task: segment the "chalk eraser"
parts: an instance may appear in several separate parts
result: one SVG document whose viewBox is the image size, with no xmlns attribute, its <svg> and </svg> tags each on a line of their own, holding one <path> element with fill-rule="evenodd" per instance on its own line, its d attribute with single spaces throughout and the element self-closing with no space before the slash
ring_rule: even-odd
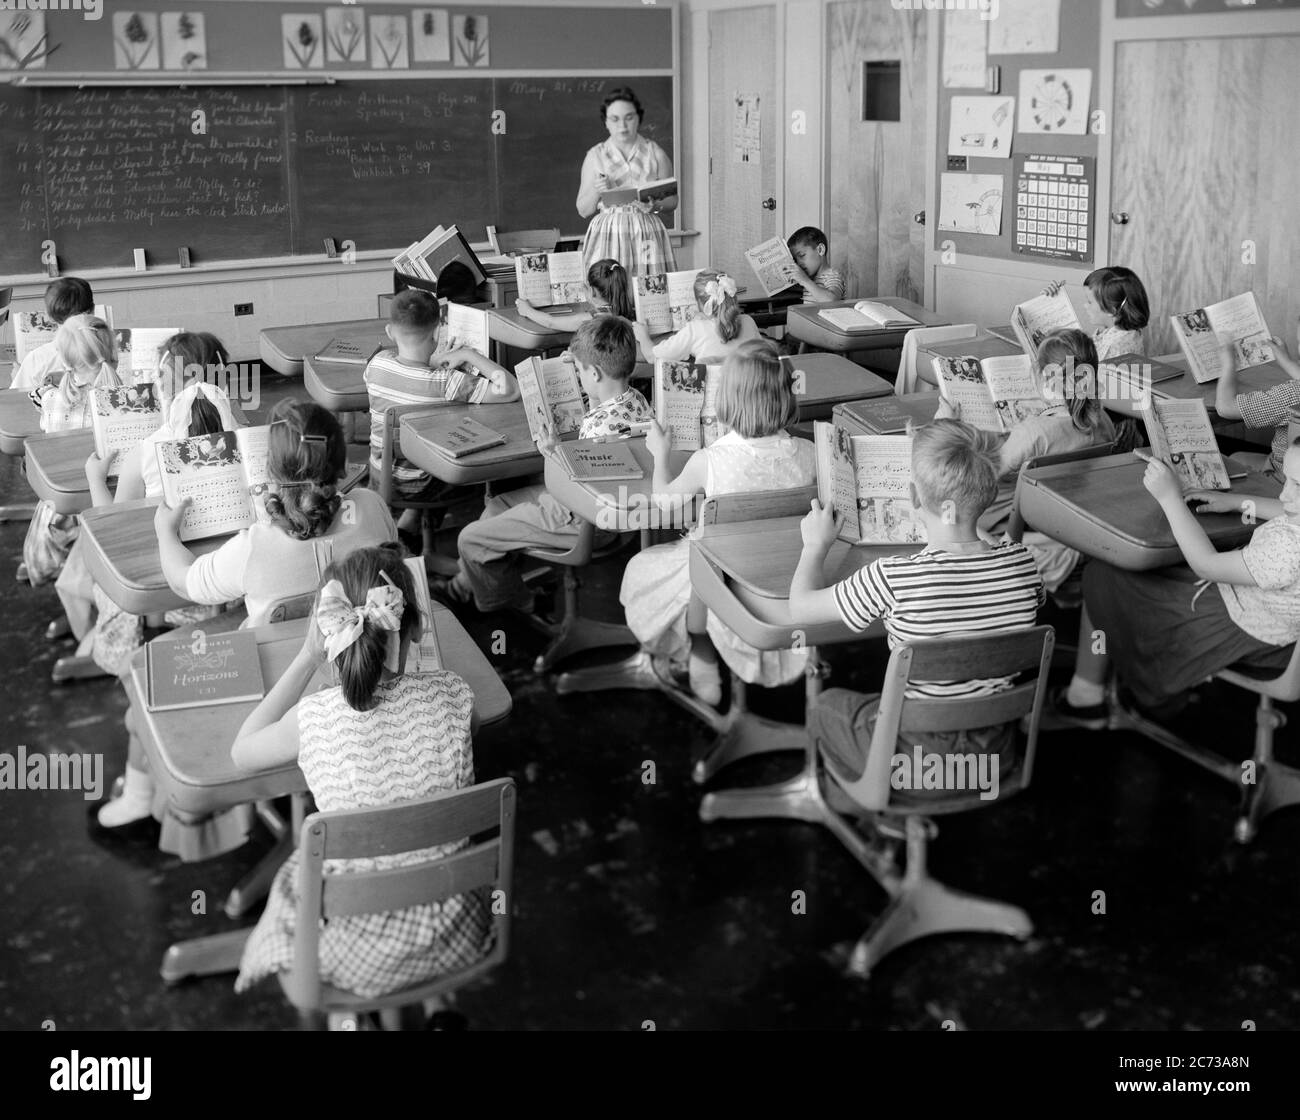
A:
<svg viewBox="0 0 1300 1120">
<path fill-rule="evenodd" d="M 146 261 L 145 250 L 137 247 L 134 251 L 135 270 L 140 271 L 146 271 Z"/>
<path fill-rule="evenodd" d="M 335 238 L 324 238 L 324 245 L 327 257 L 334 258 L 338 256 L 338 250 Z"/>
<path fill-rule="evenodd" d="M 187 247 L 182 247 L 178 249 L 178 255 L 179 267 L 183 269 L 188 269 L 191 265 L 190 252 Z"/>
<path fill-rule="evenodd" d="M 57 277 L 59 273 L 57 258 L 52 256 L 46 263 L 46 271 L 48 276 L 53 277 Z"/>
</svg>

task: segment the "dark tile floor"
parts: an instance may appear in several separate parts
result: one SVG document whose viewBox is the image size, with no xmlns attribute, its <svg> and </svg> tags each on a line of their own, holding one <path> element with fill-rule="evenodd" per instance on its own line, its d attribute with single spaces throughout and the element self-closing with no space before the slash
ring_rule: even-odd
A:
<svg viewBox="0 0 1300 1120">
<path fill-rule="evenodd" d="M 632 1029 L 803 1028 L 936 1029 L 948 1018 L 970 1030 L 1238 1030 L 1247 1018 L 1264 1031 L 1300 1024 L 1299 811 L 1275 816 L 1247 849 L 1233 843 L 1234 791 L 1197 768 L 1130 735 L 1063 734 L 1043 738 L 1032 789 L 988 811 L 945 818 L 931 852 L 932 871 L 950 884 L 1026 906 L 1037 927 L 1028 943 L 961 935 L 930 939 L 901 950 L 864 983 L 843 974 L 847 950 L 885 903 L 884 895 L 830 835 L 809 825 L 779 822 L 701 824 L 688 760 L 704 729 L 656 693 L 561 697 L 530 669 L 542 638 L 509 617 L 468 620 L 485 649 L 497 628 L 506 631 L 506 652 L 496 660 L 515 700 L 512 719 L 475 742 L 478 777 L 513 776 L 520 787 L 514 948 L 508 964 L 459 998 L 473 1029 Z M 166 988 L 157 975 L 168 942 L 233 927 L 220 911 L 224 893 L 266 845 L 266 838 L 219 860 L 186 865 L 146 844 L 98 843 L 87 830 L 87 804 L 78 792 L 0 791 L 0 1028 L 33 1029 L 50 1019 L 60 1029 L 256 1029 L 293 1027 L 295 1020 L 274 983 L 237 997 L 227 976 Z M 7 583 L 0 632 L 0 749 L 103 752 L 107 780 L 122 767 L 124 696 L 114 680 L 52 685 L 51 663 L 67 646 L 41 637 L 58 604 L 53 591 Z M 1207 691 L 1191 724 L 1200 736 L 1236 758 L 1248 752 L 1252 726 L 1249 699 L 1217 686 Z M 879 646 L 834 650 L 835 682 L 869 687 L 885 660 Z M 728 784 L 759 783 L 794 767 L 789 755 L 740 764 L 722 778 Z M 584 592 L 594 615 L 617 611 L 617 572 L 600 571 Z M 8 580 L 19 559 L 24 525 L 0 525 L 0 570 Z M 21 500 L 28 492 L 13 462 L 0 463 L 0 496 Z M 798 713 L 797 688 L 761 698 L 772 712 Z M 1297 763 L 1295 724 L 1281 733 L 1284 756 Z M 640 781 L 645 759 L 656 762 L 657 784 Z M 207 915 L 191 912 L 195 891 L 206 892 Z M 806 914 L 793 913 L 794 891 L 806 892 Z M 1105 914 L 1093 913 L 1097 891 L 1105 892 Z"/>
</svg>

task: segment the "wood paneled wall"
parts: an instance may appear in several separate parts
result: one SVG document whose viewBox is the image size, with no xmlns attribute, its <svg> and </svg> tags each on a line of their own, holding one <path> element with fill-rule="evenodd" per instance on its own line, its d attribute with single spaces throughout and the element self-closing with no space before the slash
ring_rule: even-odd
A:
<svg viewBox="0 0 1300 1120">
<path fill-rule="evenodd" d="M 827 4 L 827 148 L 829 185 L 826 227 L 832 262 L 845 272 L 849 296 L 897 295 L 923 303 L 924 227 L 913 222 L 913 215 L 925 209 L 925 173 L 928 154 L 925 135 L 926 77 L 926 36 L 937 32 L 933 12 L 894 10 L 888 0 L 849 0 Z M 862 62 L 892 59 L 901 62 L 901 121 L 877 123 L 861 121 Z M 806 223 L 799 215 L 786 214 L 791 229 Z"/>
<path fill-rule="evenodd" d="M 1148 287 L 1153 318 L 1148 330 L 1148 352 L 1158 354 L 1177 350 L 1168 316 L 1253 289 L 1272 332 L 1294 346 L 1300 301 L 1300 192 L 1296 184 L 1300 151 L 1300 35 L 1120 43 L 1117 50 L 1112 210 L 1131 214 L 1127 226 L 1112 226 L 1111 262 L 1132 267 Z M 1254 263 L 1245 242 L 1254 242 Z"/>
</svg>

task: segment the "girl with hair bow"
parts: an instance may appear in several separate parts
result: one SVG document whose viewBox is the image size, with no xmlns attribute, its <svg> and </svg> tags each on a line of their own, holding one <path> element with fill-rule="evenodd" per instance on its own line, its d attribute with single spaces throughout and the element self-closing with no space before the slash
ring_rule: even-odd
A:
<svg viewBox="0 0 1300 1120">
<path fill-rule="evenodd" d="M 423 631 L 412 581 L 397 544 L 356 550 L 328 568 L 302 650 L 241 727 L 230 755 L 239 767 L 257 771 L 297 761 L 320 811 L 366 808 L 424 798 L 474 783 L 471 735 L 474 696 L 465 681 L 447 669 L 417 675 L 405 672 L 409 645 Z M 491 950 L 493 937 L 489 899 L 480 891 L 388 913 L 332 919 L 321 931 L 322 982 L 370 998 L 414 984 L 475 962 Z M 297 908 L 297 854 L 279 870 L 260 921 L 246 944 L 235 990 L 244 991 L 262 978 L 291 967 Z M 434 849 L 329 865 L 331 870 L 383 870 L 450 854 L 465 845 L 464 839 Z M 311 684 L 325 664 L 337 675 L 338 685 L 311 692 Z"/>
<path fill-rule="evenodd" d="M 655 361 L 692 361 L 708 364 L 720 364 L 744 342 L 760 340 L 761 336 L 753 319 L 742 313 L 736 300 L 737 288 L 735 281 L 727 274 L 708 269 L 699 271 L 694 282 L 695 308 L 690 309 L 690 317 L 675 334 L 655 345 L 644 323 L 634 324 L 642 352 L 651 355 Z"/>
</svg>

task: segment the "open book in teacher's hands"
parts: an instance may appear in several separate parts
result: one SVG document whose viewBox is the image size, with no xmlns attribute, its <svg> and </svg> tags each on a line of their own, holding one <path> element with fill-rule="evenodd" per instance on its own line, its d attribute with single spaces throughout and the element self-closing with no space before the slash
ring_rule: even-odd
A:
<svg viewBox="0 0 1300 1120">
<path fill-rule="evenodd" d="M 679 193 L 676 177 L 651 181 L 640 186 L 633 186 L 609 189 L 600 193 L 599 200 L 607 208 L 634 202 L 656 203 Z"/>
<path fill-rule="evenodd" d="M 192 502 L 179 527 L 179 540 L 186 541 L 237 532 L 252 525 L 256 517 L 251 490 L 268 482 L 267 454 L 270 426 L 258 426 L 158 443 L 156 450 L 165 503 L 174 508 L 187 498 Z"/>
<path fill-rule="evenodd" d="M 868 300 L 859 300 L 851 307 L 829 308 L 819 310 L 818 314 L 839 329 L 848 331 L 922 327 L 921 322 L 901 311 L 881 302 Z"/>
</svg>

